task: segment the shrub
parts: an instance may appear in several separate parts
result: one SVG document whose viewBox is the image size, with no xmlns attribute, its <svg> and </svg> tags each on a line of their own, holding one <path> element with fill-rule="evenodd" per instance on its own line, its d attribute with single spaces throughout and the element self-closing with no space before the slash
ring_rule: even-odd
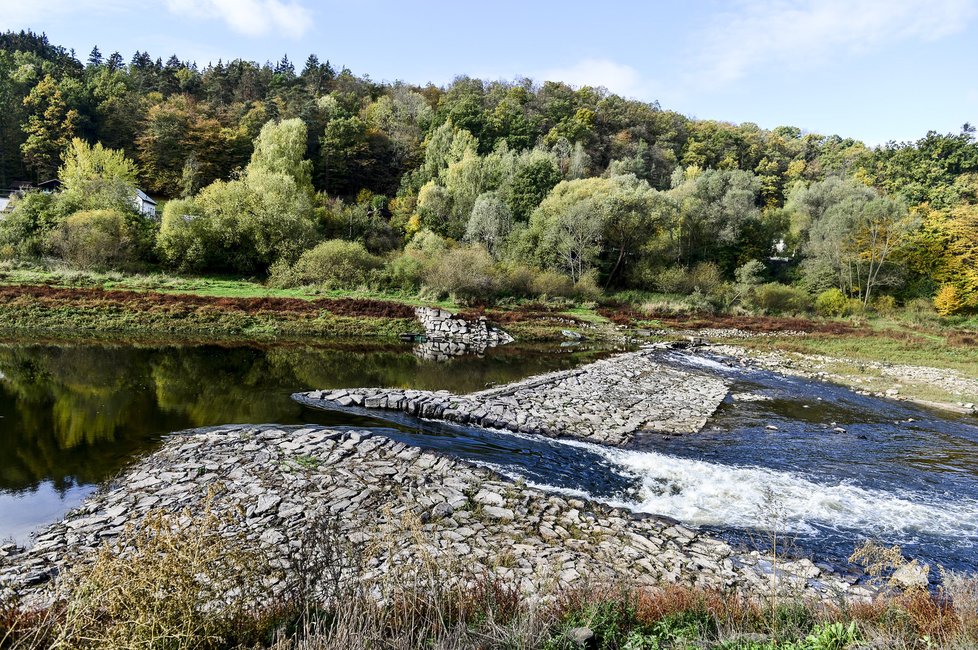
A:
<svg viewBox="0 0 978 650">
<path fill-rule="evenodd" d="M 964 309 L 965 303 L 962 293 L 956 286 L 948 284 L 941 287 L 934 299 L 933 305 L 939 315 L 944 316 L 949 316 L 958 313 Z"/>
<path fill-rule="evenodd" d="M 494 291 L 493 261 L 484 247 L 480 245 L 473 245 L 449 250 L 439 259 L 434 260 L 425 275 L 425 285 L 439 296 L 450 296 L 462 303 L 469 303 L 489 299 Z"/>
<path fill-rule="evenodd" d="M 687 283 L 687 292 L 692 292 L 698 290 L 705 294 L 711 294 L 722 284 L 723 280 L 722 274 L 718 266 L 711 262 L 703 262 L 696 265 L 690 273 Z"/>
<path fill-rule="evenodd" d="M 421 259 L 417 256 L 402 252 L 389 258 L 382 275 L 382 281 L 385 286 L 392 289 L 408 291 L 416 291 L 420 288 L 424 274 L 424 265 Z"/>
<path fill-rule="evenodd" d="M 906 303 L 904 309 L 904 314 L 909 321 L 914 324 L 920 325 L 934 322 L 939 318 L 932 300 L 925 298 L 914 298 Z"/>
<path fill-rule="evenodd" d="M 603 291 L 598 281 L 595 273 L 591 272 L 586 274 L 578 280 L 574 287 L 575 296 L 580 299 L 584 300 L 593 301 L 598 299 L 603 295 Z"/>
<path fill-rule="evenodd" d="M 299 286 L 309 284 L 322 284 L 337 288 L 355 288 L 366 283 L 372 271 L 381 267 L 382 263 L 380 259 L 370 254 L 361 243 L 341 240 L 328 240 L 304 252 L 294 264 L 279 262 L 273 266 L 271 280 L 276 286 Z"/>
<path fill-rule="evenodd" d="M 678 267 L 672 267 L 660 271 L 655 277 L 654 283 L 656 288 L 663 293 L 674 294 L 680 294 L 685 293 L 688 285 L 688 274 L 685 269 Z"/>
<path fill-rule="evenodd" d="M 231 539 L 221 533 L 229 527 L 233 517 L 218 515 L 212 510 L 213 494 L 209 494 L 202 513 L 193 515 L 187 510 L 180 513 L 150 512 L 138 526 L 129 525 L 116 545 L 102 547 L 91 564 L 82 564 L 65 576 L 66 615 L 53 632 L 56 647 L 101 648 L 181 648 L 206 647 L 232 632 L 236 620 L 243 620 L 248 603 L 261 593 L 261 576 L 268 567 L 267 557 L 249 547 L 242 535 Z"/>
<path fill-rule="evenodd" d="M 850 301 L 840 289 L 836 288 L 831 288 L 819 294 L 815 300 L 815 309 L 819 315 L 831 317 L 839 317 L 847 315 L 850 311 Z"/>
<path fill-rule="evenodd" d="M 807 292 L 803 289 L 777 283 L 766 283 L 755 288 L 753 302 L 761 309 L 768 313 L 795 313 L 807 311 L 811 305 L 811 301 Z"/>
<path fill-rule="evenodd" d="M 48 194 L 41 192 L 30 192 L 14 200 L 12 212 L 0 219 L 0 247 L 6 251 L 5 257 L 26 259 L 40 257 L 47 253 L 51 234 L 65 219 L 68 214 L 64 211 L 69 207 L 58 200 L 58 195 Z"/>
<path fill-rule="evenodd" d="M 873 307 L 876 312 L 883 315 L 892 315 L 896 310 L 897 305 L 895 297 L 888 295 L 882 295 L 875 299 L 873 303 Z"/>
<path fill-rule="evenodd" d="M 116 210 L 93 210 L 78 212 L 72 215 L 50 236 L 51 247 L 67 262 L 72 266 L 84 269 L 122 268 L 131 266 L 137 261 L 140 247 L 139 234 L 136 227 L 126 215 Z"/>
<path fill-rule="evenodd" d="M 533 279 L 530 287 L 533 294 L 538 296 L 561 297 L 573 297 L 575 294 L 575 286 L 570 277 L 555 271 L 547 270 L 538 273 Z"/>
</svg>

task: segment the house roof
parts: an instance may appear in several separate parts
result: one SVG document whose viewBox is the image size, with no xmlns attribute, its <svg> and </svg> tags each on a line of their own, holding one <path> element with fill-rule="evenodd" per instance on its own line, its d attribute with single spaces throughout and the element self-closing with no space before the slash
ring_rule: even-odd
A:
<svg viewBox="0 0 978 650">
<path fill-rule="evenodd" d="M 155 205 L 158 203 L 151 198 L 143 191 L 137 188 L 136 193 L 137 197 L 144 202 L 149 203 Z"/>
</svg>

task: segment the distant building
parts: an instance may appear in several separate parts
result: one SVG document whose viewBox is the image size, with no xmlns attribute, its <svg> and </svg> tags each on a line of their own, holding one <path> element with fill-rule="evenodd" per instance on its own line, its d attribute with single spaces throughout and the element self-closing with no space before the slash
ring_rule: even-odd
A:
<svg viewBox="0 0 978 650">
<path fill-rule="evenodd" d="M 36 188 L 42 192 L 49 194 L 60 192 L 62 188 L 62 182 L 58 179 L 51 179 L 37 184 Z"/>
<path fill-rule="evenodd" d="M 157 203 L 145 193 L 142 190 L 136 189 L 136 193 L 133 199 L 133 203 L 137 210 L 143 215 L 155 218 L 157 211 L 156 209 Z"/>
</svg>

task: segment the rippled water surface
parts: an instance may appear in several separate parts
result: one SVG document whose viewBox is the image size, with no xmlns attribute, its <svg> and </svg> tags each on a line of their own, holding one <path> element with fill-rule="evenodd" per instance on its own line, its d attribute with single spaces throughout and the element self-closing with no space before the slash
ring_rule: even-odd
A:
<svg viewBox="0 0 978 650">
<path fill-rule="evenodd" d="M 460 357 L 443 364 L 417 359 L 409 347 L 339 343 L 324 347 L 294 346 L 267 347 L 90 345 L 0 345 L 0 535 L 24 539 L 29 531 L 56 518 L 132 459 L 153 449 L 164 433 L 185 428 L 235 422 L 316 423 L 370 428 L 403 441 L 471 460 L 537 485 L 720 531 L 738 543 L 762 545 L 770 530 L 825 559 L 841 562 L 864 537 L 902 545 L 906 553 L 962 570 L 978 568 L 978 421 L 858 394 L 839 387 L 730 366 L 707 355 L 665 352 L 662 361 L 726 379 L 733 392 L 701 435 L 677 437 L 645 435 L 627 450 L 420 421 L 404 416 L 381 422 L 374 413 L 351 410 L 332 412 L 304 408 L 288 399 L 292 391 L 345 386 L 394 386 L 466 392 L 550 370 L 570 367 L 607 355 L 610 350 L 506 345 L 480 357 Z"/>
</svg>

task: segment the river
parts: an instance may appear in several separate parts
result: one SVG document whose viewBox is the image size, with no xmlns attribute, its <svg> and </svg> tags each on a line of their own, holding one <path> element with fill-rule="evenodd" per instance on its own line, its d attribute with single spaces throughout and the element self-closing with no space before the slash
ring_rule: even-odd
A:
<svg viewBox="0 0 978 650">
<path fill-rule="evenodd" d="M 587 497 L 640 512 L 663 515 L 717 532 L 739 545 L 764 547 L 773 531 L 805 553 L 839 564 L 864 537 L 901 545 L 906 554 L 956 569 L 975 570 L 978 563 L 978 424 L 974 419 L 856 394 L 844 388 L 727 365 L 724 360 L 697 353 L 671 352 L 665 358 L 670 363 L 725 377 L 733 392 L 702 433 L 690 436 L 642 435 L 627 449 L 613 449 L 582 442 L 554 440 L 419 421 L 405 417 L 383 422 L 361 413 L 320 411 L 302 407 L 288 398 L 293 392 L 315 388 L 383 386 L 466 392 L 592 361 L 614 352 L 604 347 L 511 345 L 441 363 L 417 358 L 409 345 L 338 341 L 322 345 L 173 345 L 120 343 L 8 343 L 0 346 L 0 535 L 24 543 L 31 532 L 57 519 L 133 459 L 152 451 L 167 432 L 226 423 L 313 423 L 364 428 L 484 465 L 543 488 Z"/>
</svg>

